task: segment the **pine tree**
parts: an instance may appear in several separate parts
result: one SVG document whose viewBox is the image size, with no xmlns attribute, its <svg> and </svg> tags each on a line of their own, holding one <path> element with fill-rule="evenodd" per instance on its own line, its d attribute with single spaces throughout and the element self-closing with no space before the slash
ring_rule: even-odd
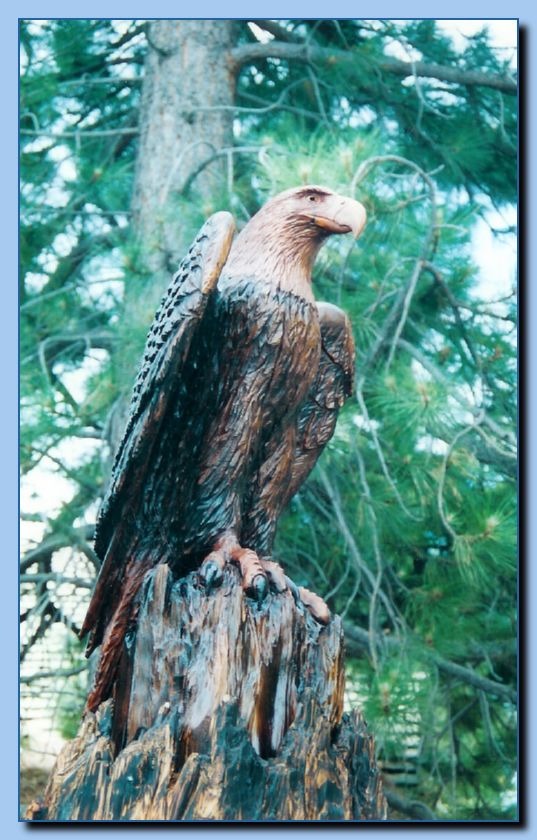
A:
<svg viewBox="0 0 537 840">
<path fill-rule="evenodd" d="M 171 271 L 205 216 L 217 209 L 232 209 L 240 226 L 270 195 L 298 183 L 323 183 L 362 200 L 370 220 L 358 245 L 335 241 L 320 255 L 314 279 L 316 297 L 337 303 L 351 315 L 357 347 L 357 396 L 343 409 L 335 437 L 303 490 L 292 502 L 278 530 L 277 555 L 295 581 L 319 592 L 345 620 L 350 677 L 348 699 L 363 706 L 392 790 L 393 813 L 419 818 L 514 819 L 516 812 L 512 794 L 516 764 L 516 311 L 514 294 L 482 295 L 471 245 L 473 230 L 494 208 L 508 212 L 516 200 L 516 84 L 507 55 L 493 48 L 485 26 L 459 50 L 435 21 L 308 20 L 237 22 L 58 20 L 21 23 L 21 461 L 27 487 L 63 478 L 63 500 L 43 518 L 38 503 L 22 514 L 32 538 L 22 559 L 23 703 L 55 697 L 78 689 L 84 662 L 76 634 L 98 565 L 91 546 L 91 531 L 146 332 Z M 186 43 L 191 56 L 189 85 L 181 85 L 179 69 Z M 220 88 L 212 83 L 207 67 L 227 74 Z M 66 661 L 60 668 L 53 652 L 64 649 Z"/>
</svg>

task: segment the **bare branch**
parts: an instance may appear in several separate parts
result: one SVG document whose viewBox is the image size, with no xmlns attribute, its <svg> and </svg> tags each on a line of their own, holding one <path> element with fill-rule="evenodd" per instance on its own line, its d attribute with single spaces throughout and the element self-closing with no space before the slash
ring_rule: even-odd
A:
<svg viewBox="0 0 537 840">
<path fill-rule="evenodd" d="M 286 88 L 274 103 L 269 103 L 263 98 L 251 93 L 244 91 L 240 91 L 238 95 L 243 99 L 253 102 L 265 107 L 254 109 L 249 109 L 249 112 L 254 114 L 265 113 L 276 109 L 284 111 L 317 120 L 321 120 L 321 116 L 316 112 L 299 107 L 286 104 L 284 94 L 299 83 L 294 82 Z M 299 80 L 301 84 L 303 80 Z"/>
<path fill-rule="evenodd" d="M 44 636 L 51 625 L 55 622 L 57 614 L 57 609 L 49 597 L 48 593 L 45 591 L 36 608 L 30 611 L 34 618 L 38 618 L 38 623 L 37 627 L 21 650 L 20 657 L 20 662 L 22 663 L 33 646 Z"/>
<path fill-rule="evenodd" d="M 432 821 L 436 821 L 437 817 L 424 803 L 414 800 L 404 799 L 393 790 L 384 785 L 384 794 L 390 807 L 414 819 Z"/>
<path fill-rule="evenodd" d="M 77 139 L 83 137 L 93 138 L 126 135 L 135 135 L 139 134 L 139 128 L 134 127 L 103 130 L 95 129 L 80 129 L 73 131 L 61 131 L 61 132 L 43 129 L 36 130 L 30 129 L 20 129 L 21 136 L 34 137 L 47 137 L 60 140 L 71 138 Z"/>
<path fill-rule="evenodd" d="M 48 573 L 42 574 L 38 573 L 36 574 L 22 574 L 19 579 L 21 583 L 32 583 L 53 582 L 59 585 L 66 584 L 70 584 L 81 588 L 92 589 L 94 585 L 93 582 L 79 578 L 73 578 L 67 577 L 59 573 Z"/>
<path fill-rule="evenodd" d="M 245 65 L 269 58 L 275 58 L 287 61 L 327 63 L 333 65 L 356 67 L 357 54 L 353 51 L 346 51 L 306 44 L 284 42 L 280 40 L 275 40 L 265 43 L 254 43 L 241 45 L 230 51 L 230 62 L 232 71 L 237 72 Z M 469 87 L 481 86 L 498 90 L 511 95 L 517 95 L 517 81 L 509 76 L 489 75 L 480 71 L 465 70 L 460 68 L 425 62 L 408 62 L 385 56 L 376 66 L 382 72 L 403 78 L 414 77 L 434 78 L 439 80 Z"/>
<path fill-rule="evenodd" d="M 38 349 L 22 359 L 20 363 L 22 367 L 33 360 L 37 354 L 49 371 L 52 363 L 62 352 L 83 346 L 87 349 L 95 348 L 107 350 L 109 352 L 114 348 L 115 340 L 112 333 L 104 330 L 93 330 L 84 334 L 58 333 L 47 337 L 39 344 Z"/>
<path fill-rule="evenodd" d="M 185 194 L 191 186 L 200 173 L 215 160 L 223 156 L 246 153 L 249 154 L 259 154 L 266 146 L 238 146 L 223 148 L 210 155 L 203 161 L 199 165 L 194 171 L 190 173 L 180 190 L 181 194 Z"/>
<path fill-rule="evenodd" d="M 375 592 L 385 609 L 395 630 L 399 632 L 401 623 L 396 613 L 398 608 L 391 602 L 364 560 L 354 537 L 348 525 L 343 512 L 338 492 L 324 470 L 320 470 L 320 477 L 336 517 L 337 524 L 345 540 L 351 557 L 354 563 L 358 579 L 364 578 L 370 586 L 370 592 Z M 382 641 L 382 637 L 372 635 L 368 647 L 372 657 L 376 662 L 376 648 Z"/>
<path fill-rule="evenodd" d="M 66 533 L 54 536 L 47 536 L 37 547 L 26 552 L 21 561 L 20 567 L 21 573 L 25 573 L 31 566 L 49 559 L 55 552 L 63 548 L 70 547 L 75 543 L 78 547 L 81 542 L 92 538 L 94 530 L 94 525 L 88 525 L 76 530 L 70 534 Z"/>
<path fill-rule="evenodd" d="M 142 84 L 143 80 L 142 76 L 134 78 L 124 78 L 120 76 L 107 76 L 109 77 L 95 78 L 84 77 L 80 79 L 59 79 L 58 84 L 65 86 L 74 86 L 78 87 L 83 86 L 103 86 L 118 85 L 124 87 L 136 87 Z"/>
<path fill-rule="evenodd" d="M 21 675 L 20 679 L 21 683 L 28 685 L 39 680 L 67 678 L 84 672 L 88 670 L 89 666 L 88 663 L 80 666 L 64 670 L 60 669 L 53 671 L 39 672 L 29 675 Z"/>
</svg>

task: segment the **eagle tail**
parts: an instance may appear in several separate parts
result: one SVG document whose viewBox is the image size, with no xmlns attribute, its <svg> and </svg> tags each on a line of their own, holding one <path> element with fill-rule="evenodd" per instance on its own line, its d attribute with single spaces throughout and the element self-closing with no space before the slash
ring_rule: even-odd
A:
<svg viewBox="0 0 537 840">
<path fill-rule="evenodd" d="M 136 557 L 129 561 L 125 569 L 117 602 L 113 613 L 107 625 L 102 643 L 99 661 L 92 689 L 88 697 L 86 709 L 93 712 L 109 695 L 119 662 L 125 637 L 136 616 L 137 606 L 135 599 L 146 574 L 156 563 L 153 557 L 148 553 L 140 557 Z M 99 642 L 92 633 L 91 650 Z"/>
</svg>

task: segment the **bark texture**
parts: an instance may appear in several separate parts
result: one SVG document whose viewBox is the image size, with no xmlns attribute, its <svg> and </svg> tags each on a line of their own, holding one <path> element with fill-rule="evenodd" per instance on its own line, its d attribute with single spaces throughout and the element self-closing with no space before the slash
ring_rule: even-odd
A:
<svg viewBox="0 0 537 840">
<path fill-rule="evenodd" d="M 178 209 L 177 194 L 190 182 L 195 188 L 205 218 L 219 208 L 217 198 L 227 177 L 227 157 L 221 154 L 204 166 L 212 156 L 233 145 L 233 109 L 235 94 L 235 74 L 228 57 L 235 43 L 237 22 L 225 20 L 152 20 L 146 24 L 147 45 L 139 117 L 139 136 L 131 206 L 133 239 L 136 247 L 136 271 L 151 277 L 151 283 L 141 288 L 139 283 L 125 283 L 124 321 L 137 323 L 155 306 L 189 245 Z M 107 435 L 111 451 L 115 452 L 121 440 L 128 413 L 128 399 L 124 393 L 117 402 L 108 420 Z M 118 364 L 128 369 L 132 364 L 133 347 L 128 341 L 116 357 Z"/>
<path fill-rule="evenodd" d="M 143 259 L 149 272 L 162 270 L 166 260 L 176 260 L 183 255 L 177 252 L 184 244 L 179 236 L 180 220 L 173 212 L 173 193 L 181 190 L 192 174 L 215 153 L 231 145 L 235 79 L 227 57 L 233 44 L 234 20 L 155 20 L 149 22 L 147 31 L 148 51 L 145 64 L 140 117 L 140 141 L 133 197 L 133 220 Z M 220 156 L 201 171 L 196 180 L 196 189 L 209 203 L 222 185 L 225 174 L 225 160 Z M 207 207 L 205 215 L 218 208 Z"/>
<path fill-rule="evenodd" d="M 209 595 L 199 585 L 196 573 L 176 582 L 167 566 L 161 565 L 148 574 L 139 598 L 138 622 L 125 641 L 114 696 L 84 718 L 78 735 L 63 751 L 50 778 L 43 805 L 33 805 L 28 815 L 37 820 L 316 820 L 385 820 L 386 804 L 374 758 L 374 743 L 360 714 L 343 715 L 344 678 L 341 622 L 336 616 L 326 628 L 318 625 L 287 591 L 273 596 L 261 607 L 244 596 L 237 573 L 228 567 L 223 585 Z"/>
</svg>

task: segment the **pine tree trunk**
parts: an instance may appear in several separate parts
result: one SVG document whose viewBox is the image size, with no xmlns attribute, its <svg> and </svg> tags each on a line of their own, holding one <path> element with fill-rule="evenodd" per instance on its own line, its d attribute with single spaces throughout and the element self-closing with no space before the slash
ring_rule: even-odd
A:
<svg viewBox="0 0 537 840">
<path fill-rule="evenodd" d="M 31 817 L 41 820 L 347 820 L 385 820 L 386 804 L 374 755 L 374 745 L 360 713 L 343 714 L 344 675 L 341 621 L 336 616 L 326 628 L 318 625 L 288 593 L 271 596 L 262 608 L 244 596 L 235 570 L 227 570 L 223 585 L 207 595 L 194 574 L 175 582 L 164 564 L 148 574 L 140 598 L 137 623 L 125 643 L 114 695 L 93 713 L 86 714 L 77 737 L 64 748 L 51 775 L 42 808 L 33 807 Z"/>
<path fill-rule="evenodd" d="M 140 132 L 131 205 L 136 274 L 147 274 L 149 284 L 126 283 L 123 316 L 124 323 L 139 322 L 141 307 L 152 316 L 179 262 L 190 245 L 191 233 L 185 235 L 176 197 L 188 182 L 192 184 L 193 201 L 201 208 L 200 225 L 214 210 L 229 209 L 229 195 L 221 205 L 217 200 L 227 179 L 226 155 L 211 156 L 233 146 L 233 108 L 235 95 L 236 71 L 229 59 L 231 49 L 235 46 L 237 21 L 225 20 L 152 20 L 147 25 L 147 53 L 145 61 L 139 119 Z M 116 450 L 122 436 L 128 412 L 128 394 L 123 394 L 116 404 L 107 422 L 107 438 L 112 453 Z M 135 359 L 127 332 L 123 348 L 116 349 L 116 362 L 120 368 L 129 368 Z"/>
<path fill-rule="evenodd" d="M 235 78 L 227 57 L 233 44 L 235 22 L 227 20 L 156 20 L 149 22 L 147 31 L 148 51 L 145 65 L 140 114 L 140 139 L 132 204 L 133 222 L 143 264 L 147 271 L 157 272 L 181 257 L 180 219 L 174 211 L 174 194 L 184 188 L 195 172 L 217 152 L 232 145 L 233 107 L 235 88 Z M 225 182 L 225 159 L 221 155 L 200 171 L 195 181 L 196 192 L 207 204 L 205 217 L 215 209 L 211 204 Z"/>
</svg>

